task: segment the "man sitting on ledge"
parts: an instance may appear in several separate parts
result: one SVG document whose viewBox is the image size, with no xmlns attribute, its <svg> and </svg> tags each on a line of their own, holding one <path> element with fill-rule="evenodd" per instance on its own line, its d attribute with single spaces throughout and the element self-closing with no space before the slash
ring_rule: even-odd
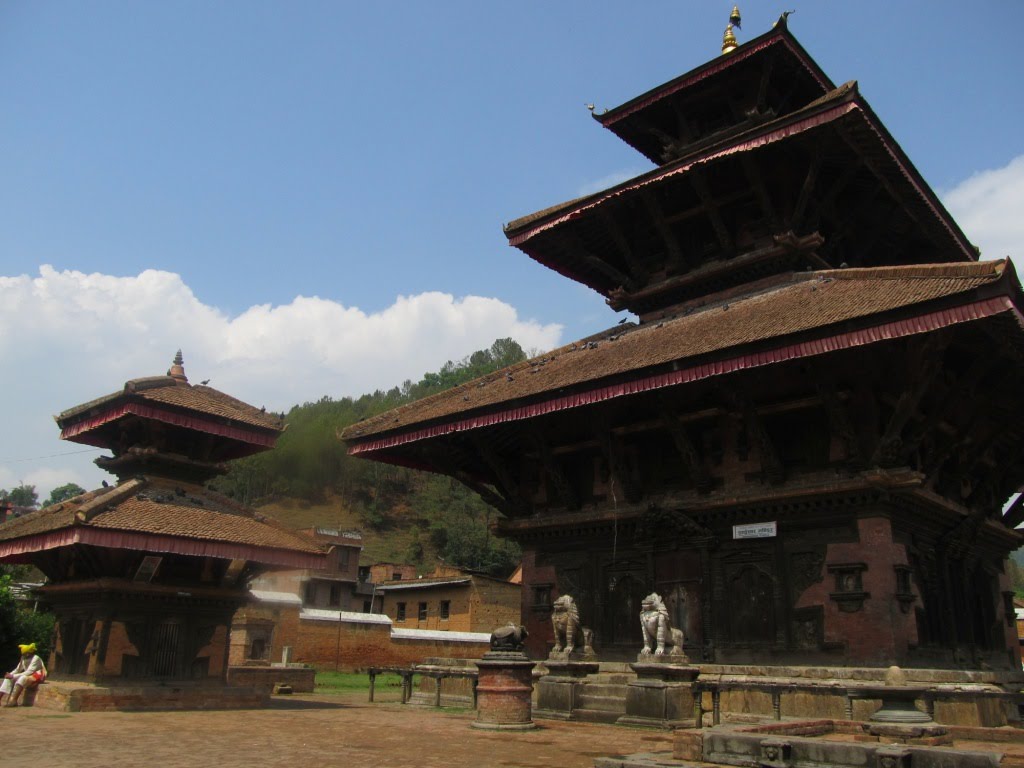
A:
<svg viewBox="0 0 1024 768">
<path fill-rule="evenodd" d="M 21 660 L 12 672 L 5 674 L 4 679 L 0 686 L 0 705 L 3 705 L 4 698 L 9 697 L 6 706 L 18 706 L 20 698 L 26 688 L 34 688 L 46 678 L 46 670 L 42 660 L 36 653 L 36 644 L 20 644 Z"/>
</svg>

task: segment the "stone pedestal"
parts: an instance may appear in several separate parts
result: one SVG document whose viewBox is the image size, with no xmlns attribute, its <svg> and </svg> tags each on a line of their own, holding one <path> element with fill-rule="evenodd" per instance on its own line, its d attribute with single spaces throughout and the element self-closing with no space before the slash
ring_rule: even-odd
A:
<svg viewBox="0 0 1024 768">
<path fill-rule="evenodd" d="M 644 661 L 629 665 L 637 675 L 637 679 L 629 683 L 626 696 L 626 714 L 616 721 L 621 724 L 663 728 L 692 725 L 694 721 L 694 698 L 692 684 L 699 674 L 699 668 L 682 664 L 672 663 L 671 659 L 664 661 L 652 661 L 646 656 Z"/>
<path fill-rule="evenodd" d="M 532 718 L 532 671 L 535 665 L 521 652 L 491 652 L 485 653 L 480 661 L 476 662 L 479 672 L 477 689 L 478 697 L 477 719 L 471 725 L 475 728 L 494 730 L 529 730 L 537 727 Z"/>
<path fill-rule="evenodd" d="M 545 663 L 550 672 L 537 682 L 537 716 L 552 719 L 571 720 L 573 710 L 577 708 L 580 690 L 587 675 L 599 672 L 599 664 L 595 661 L 560 660 L 554 653 Z"/>
</svg>

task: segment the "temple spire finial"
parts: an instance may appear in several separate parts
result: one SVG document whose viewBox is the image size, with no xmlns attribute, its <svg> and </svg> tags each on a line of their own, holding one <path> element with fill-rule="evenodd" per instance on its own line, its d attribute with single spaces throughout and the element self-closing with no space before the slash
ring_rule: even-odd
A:
<svg viewBox="0 0 1024 768">
<path fill-rule="evenodd" d="M 179 349 L 174 357 L 171 368 L 167 371 L 169 376 L 179 382 L 184 383 L 188 383 L 188 380 L 185 374 L 183 364 L 183 359 L 181 350 Z"/>
<path fill-rule="evenodd" d="M 733 33 L 733 26 L 731 23 L 727 25 L 723 38 L 722 49 L 722 54 L 728 54 L 735 50 L 738 46 L 737 40 Z"/>
<path fill-rule="evenodd" d="M 722 55 L 730 53 L 738 47 L 737 41 L 733 31 L 734 28 L 741 29 L 741 16 L 738 4 L 734 5 L 729 17 L 729 22 L 724 33 L 722 45 Z"/>
</svg>

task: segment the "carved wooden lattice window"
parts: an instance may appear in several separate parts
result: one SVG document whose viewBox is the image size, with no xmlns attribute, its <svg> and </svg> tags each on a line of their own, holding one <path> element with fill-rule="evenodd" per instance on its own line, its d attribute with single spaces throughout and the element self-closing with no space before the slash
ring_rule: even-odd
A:
<svg viewBox="0 0 1024 768">
<path fill-rule="evenodd" d="M 862 574 L 868 567 L 863 563 L 840 563 L 828 565 L 828 571 L 835 576 L 835 591 L 830 594 L 830 598 L 837 602 L 840 610 L 846 612 L 855 612 L 861 609 L 865 600 L 870 597 L 870 593 L 864 591 Z"/>
<path fill-rule="evenodd" d="M 902 613 L 908 613 L 913 603 L 916 599 L 912 589 L 912 570 L 910 566 L 904 565 L 894 565 L 896 576 L 896 588 L 894 596 L 899 603 Z"/>
</svg>

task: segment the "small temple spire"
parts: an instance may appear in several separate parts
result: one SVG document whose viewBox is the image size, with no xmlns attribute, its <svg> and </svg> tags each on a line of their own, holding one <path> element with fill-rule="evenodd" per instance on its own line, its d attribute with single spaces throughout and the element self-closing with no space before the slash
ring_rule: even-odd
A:
<svg viewBox="0 0 1024 768">
<path fill-rule="evenodd" d="M 174 357 L 171 368 L 168 371 L 168 375 L 181 383 L 189 383 L 183 367 L 183 359 L 181 350 L 179 349 Z"/>
<path fill-rule="evenodd" d="M 729 22 L 737 29 L 741 29 L 741 15 L 739 10 L 738 5 L 734 5 L 731 13 L 729 18 Z"/>
<path fill-rule="evenodd" d="M 735 35 L 733 33 L 733 26 L 731 23 L 727 25 L 723 38 L 722 49 L 722 55 L 730 53 L 736 49 L 738 45 Z"/>
</svg>

